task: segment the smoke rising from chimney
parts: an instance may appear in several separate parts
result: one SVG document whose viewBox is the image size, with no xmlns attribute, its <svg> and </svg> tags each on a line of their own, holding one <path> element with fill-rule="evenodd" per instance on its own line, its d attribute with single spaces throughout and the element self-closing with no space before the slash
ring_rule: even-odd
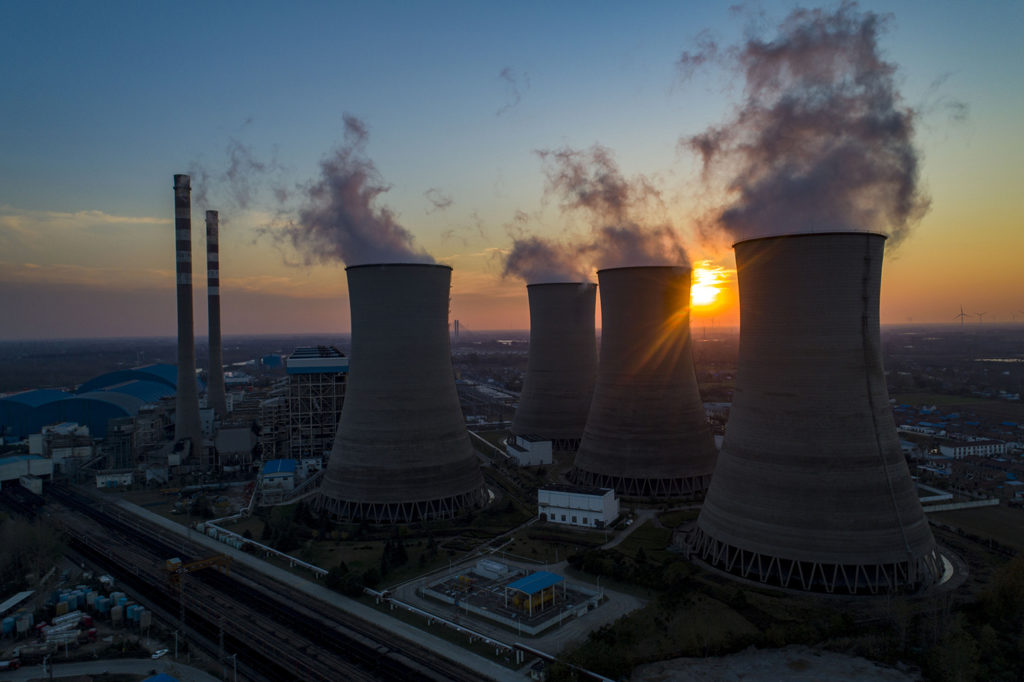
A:
<svg viewBox="0 0 1024 682">
<path fill-rule="evenodd" d="M 361 120 L 346 114 L 344 118 L 344 142 L 320 163 L 320 177 L 303 189 L 305 206 L 299 210 L 297 222 L 290 222 L 282 228 L 278 235 L 304 254 L 306 265 L 316 262 L 329 263 L 341 261 L 348 265 L 379 263 L 434 263 L 434 258 L 415 247 L 413 235 L 398 223 L 390 208 L 376 206 L 376 199 L 390 189 L 383 181 L 375 166 L 365 153 L 369 132 Z"/>
<path fill-rule="evenodd" d="M 563 212 L 583 212 L 592 227 L 587 235 L 570 242 L 556 242 L 536 237 L 516 237 L 505 264 L 505 275 L 515 274 L 529 283 L 579 281 L 590 267 L 602 268 L 660 265 L 687 265 L 690 260 L 676 230 L 670 224 L 656 224 L 648 217 L 663 206 L 660 192 L 647 177 L 640 175 L 633 179 L 625 178 L 609 150 L 599 144 L 586 150 L 568 149 L 537 151 L 545 166 L 546 185 L 545 194 L 558 196 Z"/>
<path fill-rule="evenodd" d="M 916 113 L 902 103 L 895 81 L 896 66 L 882 59 L 877 40 L 888 19 L 871 12 L 860 12 L 854 3 L 844 3 L 832 12 L 819 9 L 796 9 L 780 24 L 775 40 L 752 38 L 737 49 L 721 53 L 713 42 L 705 39 L 695 53 L 684 53 L 678 64 L 684 76 L 707 61 L 724 59 L 745 78 L 745 100 L 731 121 L 680 141 L 701 156 L 705 183 L 721 182 L 730 198 L 714 211 L 711 223 L 738 240 L 785 233 L 852 231 L 875 231 L 890 235 L 889 245 L 898 244 L 929 209 L 929 201 L 918 185 L 918 155 L 912 143 Z"/>
</svg>

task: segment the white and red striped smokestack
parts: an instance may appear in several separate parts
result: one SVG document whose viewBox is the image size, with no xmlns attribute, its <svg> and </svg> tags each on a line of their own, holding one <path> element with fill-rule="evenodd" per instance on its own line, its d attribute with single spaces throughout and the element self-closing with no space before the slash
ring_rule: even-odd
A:
<svg viewBox="0 0 1024 682">
<path fill-rule="evenodd" d="M 219 283 L 219 215 L 216 210 L 206 210 L 207 275 L 209 344 L 209 354 L 210 362 L 207 387 L 207 394 L 210 406 L 221 419 L 227 415 L 222 353 Z"/>
<path fill-rule="evenodd" d="M 174 181 L 178 330 L 175 441 L 186 439 L 191 440 L 191 457 L 201 457 L 203 452 L 197 385 L 195 374 L 196 363 L 194 341 L 192 290 L 190 175 L 175 174 Z M 201 465 L 204 470 L 209 468 L 209 462 L 201 461 Z"/>
</svg>

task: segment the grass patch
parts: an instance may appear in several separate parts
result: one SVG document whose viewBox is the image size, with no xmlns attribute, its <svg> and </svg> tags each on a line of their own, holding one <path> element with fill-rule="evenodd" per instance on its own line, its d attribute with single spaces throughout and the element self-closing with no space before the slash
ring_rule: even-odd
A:
<svg viewBox="0 0 1024 682">
<path fill-rule="evenodd" d="M 651 604 L 591 633 L 585 643 L 564 656 L 568 661 L 616 679 L 624 678 L 639 664 L 680 656 L 710 656 L 744 646 L 758 635 L 758 628 L 724 603 L 705 595 L 697 594 L 680 604 L 667 605 L 659 601 Z M 563 679 L 560 671 L 554 670 L 552 678 Z"/>
<path fill-rule="evenodd" d="M 660 513 L 658 518 L 662 525 L 668 528 L 674 529 L 686 522 L 696 520 L 700 512 L 700 509 L 684 509 Z"/>
<path fill-rule="evenodd" d="M 672 539 L 672 530 L 667 528 L 660 528 L 656 526 L 649 520 L 631 533 L 626 539 L 613 549 L 630 557 L 636 556 L 638 549 L 642 548 L 647 557 L 655 561 L 661 561 L 674 555 L 666 550 Z"/>
<path fill-rule="evenodd" d="M 929 517 L 940 523 L 961 529 L 968 533 L 991 539 L 1020 551 L 1024 551 L 1024 510 L 1000 505 L 996 506 L 930 513 Z"/>
</svg>

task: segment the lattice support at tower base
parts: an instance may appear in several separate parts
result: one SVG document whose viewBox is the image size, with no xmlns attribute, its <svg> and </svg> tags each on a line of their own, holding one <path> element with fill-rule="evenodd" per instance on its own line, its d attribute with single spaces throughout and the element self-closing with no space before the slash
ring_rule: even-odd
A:
<svg viewBox="0 0 1024 682">
<path fill-rule="evenodd" d="M 940 556 L 934 550 L 916 559 L 902 562 L 874 564 L 840 564 L 789 559 L 741 549 L 719 541 L 695 528 L 684 541 L 690 556 L 695 556 L 713 567 L 742 578 L 778 587 L 816 592 L 851 594 L 883 594 L 897 592 L 915 592 L 936 582 L 942 573 Z"/>
</svg>

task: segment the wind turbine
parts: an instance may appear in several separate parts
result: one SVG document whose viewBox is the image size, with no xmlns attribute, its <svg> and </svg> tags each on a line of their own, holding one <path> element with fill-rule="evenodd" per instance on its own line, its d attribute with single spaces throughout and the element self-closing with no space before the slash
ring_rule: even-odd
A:
<svg viewBox="0 0 1024 682">
<path fill-rule="evenodd" d="M 962 304 L 960 307 L 960 311 L 959 315 L 955 315 L 953 319 L 959 318 L 961 322 L 961 326 L 965 325 L 964 324 L 964 319 L 969 316 L 968 315 L 968 314 L 964 312 L 963 308 Z"/>
<path fill-rule="evenodd" d="M 974 314 L 977 315 L 980 325 L 983 321 L 983 316 L 987 314 L 986 312 L 983 312 Z"/>
</svg>

